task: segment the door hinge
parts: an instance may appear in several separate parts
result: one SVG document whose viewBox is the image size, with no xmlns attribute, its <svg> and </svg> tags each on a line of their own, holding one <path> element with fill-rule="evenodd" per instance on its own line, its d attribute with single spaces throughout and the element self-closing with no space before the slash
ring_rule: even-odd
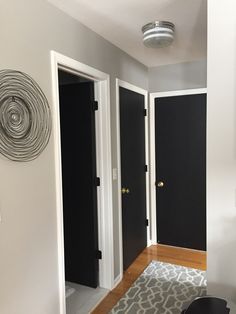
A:
<svg viewBox="0 0 236 314">
<path fill-rule="evenodd" d="M 96 258 L 100 260 L 102 259 L 102 253 L 99 249 L 96 254 Z"/>
<path fill-rule="evenodd" d="M 149 226 L 149 221 L 150 220 L 146 219 L 146 226 Z"/>
<path fill-rule="evenodd" d="M 98 109 L 98 101 L 93 101 L 92 104 L 94 112 L 95 111 L 99 110 Z"/>
<path fill-rule="evenodd" d="M 148 172 L 148 165 L 145 165 L 145 172 Z"/>
<path fill-rule="evenodd" d="M 144 116 L 147 116 L 147 109 L 144 109 Z"/>
<path fill-rule="evenodd" d="M 101 178 L 97 177 L 95 179 L 95 184 L 96 186 L 100 186 L 100 179 Z"/>
</svg>

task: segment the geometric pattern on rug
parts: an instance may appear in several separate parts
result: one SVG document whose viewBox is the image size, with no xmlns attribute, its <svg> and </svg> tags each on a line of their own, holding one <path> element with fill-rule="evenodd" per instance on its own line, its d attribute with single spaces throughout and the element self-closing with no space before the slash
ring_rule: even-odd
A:
<svg viewBox="0 0 236 314">
<path fill-rule="evenodd" d="M 161 314 L 178 314 L 189 305 L 190 302 L 197 297 L 206 295 L 206 272 L 199 270 L 182 266 L 156 261 L 152 261 L 124 295 L 113 308 L 110 312 L 112 314 L 124 313 L 135 314 L 152 314 L 156 313 Z"/>
</svg>

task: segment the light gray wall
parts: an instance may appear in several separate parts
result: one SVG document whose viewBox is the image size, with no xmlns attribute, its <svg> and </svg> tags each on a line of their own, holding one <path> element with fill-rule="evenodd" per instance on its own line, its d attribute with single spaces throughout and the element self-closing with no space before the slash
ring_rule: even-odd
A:
<svg viewBox="0 0 236 314">
<path fill-rule="evenodd" d="M 49 144 L 44 152 L 34 161 L 26 163 L 17 163 L 6 160 L 0 156 L 0 209 L 2 217 L 0 229 L 0 314 L 59 314 L 58 276 L 57 259 L 56 206 L 54 162 L 54 147 L 52 135 Z M 54 50 L 98 69 L 111 75 L 111 108 L 113 167 L 116 167 L 115 108 L 115 77 L 119 78 L 146 89 L 148 88 L 147 68 L 139 63 L 99 36 L 63 13 L 44 0 L 1 0 L 0 21 L 0 69 L 10 68 L 26 72 L 36 80 L 46 95 L 51 106 L 53 106 L 50 61 L 50 49 Z M 115 275 L 119 273 L 118 238 L 117 191 L 116 182 L 113 182 L 114 211 L 115 255 Z"/>
<path fill-rule="evenodd" d="M 222 1 L 208 0 L 208 109 L 208 117 L 207 124 L 208 128 L 207 141 L 207 192 L 208 200 L 207 204 L 208 212 L 207 219 L 208 223 L 207 228 L 208 232 L 207 236 L 208 240 L 207 244 L 208 256 L 207 274 L 208 280 L 208 293 L 226 297 L 233 298 L 236 302 L 236 269 L 235 265 L 236 257 L 236 14 L 236 5 L 235 0 L 229 0 L 226 5 Z"/>
<path fill-rule="evenodd" d="M 185 89 L 200 88 L 206 88 L 207 72 L 207 64 L 206 60 L 201 60 L 199 61 L 190 62 L 175 64 L 173 64 L 149 68 L 148 72 L 149 82 L 149 92 L 153 92 L 168 91 Z"/>
</svg>

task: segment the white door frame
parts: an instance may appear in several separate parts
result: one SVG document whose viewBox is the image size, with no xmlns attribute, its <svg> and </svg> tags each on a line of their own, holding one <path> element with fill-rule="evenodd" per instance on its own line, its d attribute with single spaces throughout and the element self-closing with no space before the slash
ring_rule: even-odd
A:
<svg viewBox="0 0 236 314">
<path fill-rule="evenodd" d="M 146 216 L 149 221 L 149 225 L 147 228 L 147 246 L 151 245 L 150 244 L 150 221 L 149 216 L 150 218 L 149 203 L 149 167 L 148 163 L 149 159 L 149 152 L 148 145 L 149 147 L 148 136 L 148 91 L 145 90 L 129 83 L 121 80 L 116 78 L 116 118 L 117 140 L 117 177 L 118 183 L 117 181 L 118 193 L 118 202 L 119 224 L 119 244 L 120 266 L 120 273 L 115 280 L 116 284 L 122 280 L 123 274 L 123 254 L 122 219 L 122 207 L 121 184 L 121 155 L 120 132 L 120 110 L 119 91 L 119 87 L 122 87 L 140 94 L 144 96 L 144 107 L 147 111 L 147 116 L 145 119 L 145 155 L 146 163 L 148 166 L 148 172 L 146 172 L 146 209 L 147 211 Z"/>
<path fill-rule="evenodd" d="M 157 235 L 156 212 L 156 188 L 155 184 L 156 178 L 156 172 L 155 149 L 155 98 L 170 97 L 176 96 L 187 95 L 202 94 L 207 93 L 207 88 L 198 88 L 196 89 L 192 89 L 172 91 L 162 92 L 151 93 L 149 100 L 149 114 L 150 120 L 149 118 L 150 132 L 150 196 L 151 218 L 151 240 L 152 244 L 157 244 Z"/>
<path fill-rule="evenodd" d="M 58 70 L 59 68 L 94 81 L 95 89 L 95 97 L 99 104 L 99 109 L 96 113 L 96 139 L 97 161 L 97 174 L 101 179 L 101 183 L 98 189 L 98 228 L 99 248 L 102 252 L 102 260 L 99 260 L 99 286 L 111 290 L 114 284 L 114 264 L 113 241 L 112 183 L 111 145 L 110 116 L 110 82 L 109 75 L 56 52 L 51 50 L 51 64 L 52 78 L 53 100 L 53 128 L 55 151 L 56 200 L 57 204 L 57 230 L 58 252 L 59 298 L 60 296 L 60 314 L 66 314 L 65 297 L 65 276 L 64 253 L 63 220 L 62 183 L 61 160 L 60 122 L 58 80 Z"/>
</svg>

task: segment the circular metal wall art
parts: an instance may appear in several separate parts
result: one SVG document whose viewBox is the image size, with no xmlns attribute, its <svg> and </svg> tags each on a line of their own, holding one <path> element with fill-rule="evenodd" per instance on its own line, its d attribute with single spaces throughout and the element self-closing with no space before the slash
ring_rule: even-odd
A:
<svg viewBox="0 0 236 314">
<path fill-rule="evenodd" d="M 0 153 L 10 160 L 17 161 L 30 161 L 38 157 L 47 145 L 50 137 L 51 129 L 51 114 L 47 99 L 37 83 L 29 76 L 25 73 L 13 70 L 1 70 L 0 73 Z"/>
</svg>

